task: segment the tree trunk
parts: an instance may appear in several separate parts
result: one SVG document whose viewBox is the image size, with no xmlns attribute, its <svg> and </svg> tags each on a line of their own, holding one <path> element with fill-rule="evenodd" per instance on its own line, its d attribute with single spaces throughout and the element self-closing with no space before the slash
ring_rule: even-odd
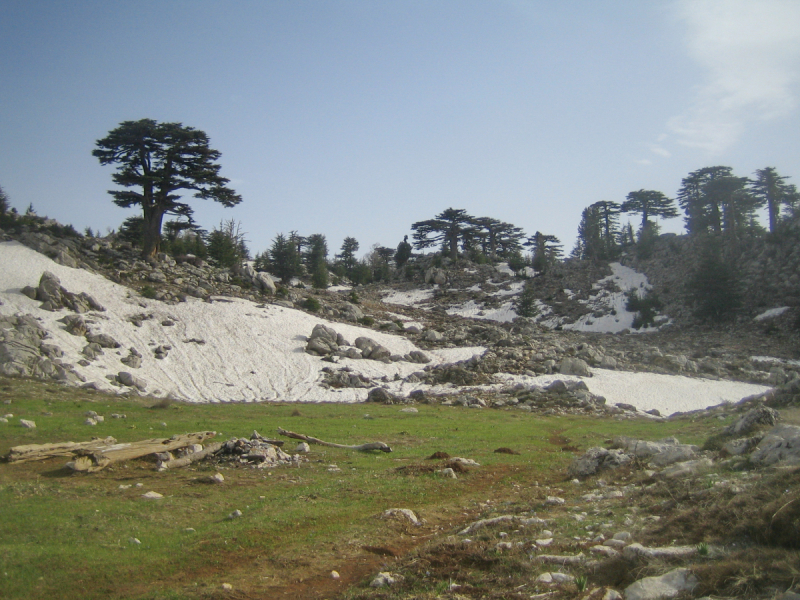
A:
<svg viewBox="0 0 800 600">
<path fill-rule="evenodd" d="M 143 258 L 148 258 L 155 257 L 160 250 L 162 223 L 164 214 L 163 211 L 156 207 L 144 213 L 143 234 L 143 247 L 142 254 Z"/>
</svg>

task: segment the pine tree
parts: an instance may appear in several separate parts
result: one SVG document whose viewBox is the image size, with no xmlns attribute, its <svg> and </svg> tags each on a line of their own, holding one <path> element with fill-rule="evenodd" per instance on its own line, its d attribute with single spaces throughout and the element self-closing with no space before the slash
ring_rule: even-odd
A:
<svg viewBox="0 0 800 600">
<path fill-rule="evenodd" d="M 717 199 L 708 195 L 706 187 L 708 183 L 719 178 L 729 177 L 733 176 L 732 168 L 725 166 L 714 166 L 705 168 L 692 172 L 682 180 L 677 196 L 678 203 L 685 213 L 684 221 L 688 233 L 692 235 L 705 232 L 722 233 L 722 207 L 717 203 Z"/>
<path fill-rule="evenodd" d="M 641 189 L 637 191 L 631 192 L 627 195 L 626 200 L 620 207 L 621 212 L 633 214 L 641 214 L 642 220 L 640 231 L 644 232 L 652 223 L 649 218 L 653 217 L 672 218 L 679 216 L 673 201 L 661 192 L 653 190 L 647 190 Z"/>
<path fill-rule="evenodd" d="M 343 269 L 346 276 L 352 280 L 354 272 L 358 262 L 355 254 L 359 248 L 359 243 L 354 237 L 346 237 L 343 241 L 340 252 L 337 256 L 337 258 Z"/>
<path fill-rule="evenodd" d="M 246 244 L 245 233 L 241 231 L 241 224 L 231 219 L 227 221 L 221 221 L 219 227 L 214 229 L 209 235 L 208 242 L 208 256 L 216 261 L 220 266 L 230 268 L 240 264 L 249 258 L 249 250 Z"/>
<path fill-rule="evenodd" d="M 441 245 L 454 262 L 458 259 L 458 244 L 474 227 L 474 218 L 462 209 L 448 208 L 433 219 L 413 223 L 411 227 L 417 250 Z"/>
<path fill-rule="evenodd" d="M 9 200 L 7 195 L 1 186 L 0 189 L 0 216 L 4 216 L 9 209 Z"/>
<path fill-rule="evenodd" d="M 547 235 L 537 231 L 533 236 L 529 237 L 525 245 L 532 247 L 533 259 L 532 263 L 533 269 L 543 274 L 547 272 L 551 266 L 560 260 L 562 253 L 562 246 L 559 239 L 553 235 Z"/>
<path fill-rule="evenodd" d="M 398 246 L 394 256 L 395 263 L 398 269 L 402 268 L 408 261 L 411 257 L 412 253 L 412 247 L 408 240 L 408 236 L 406 235 L 403 240 Z"/>
<path fill-rule="evenodd" d="M 326 237 L 322 234 L 313 234 L 307 238 L 307 250 L 305 255 L 306 267 L 311 276 L 313 288 L 324 289 L 328 287 L 328 266 L 327 261 L 328 251 Z"/>
<path fill-rule="evenodd" d="M 294 243 L 287 238 L 283 233 L 279 233 L 273 240 L 270 250 L 270 260 L 271 272 L 281 280 L 284 284 L 288 284 L 293 277 L 297 277 L 301 272 L 301 260 Z"/>
<path fill-rule="evenodd" d="M 117 205 L 124 208 L 138 206 L 142 207 L 143 255 L 150 258 L 160 251 L 163 216 L 170 214 L 189 216 L 193 210 L 181 198 L 180 191 L 194 191 L 194 198 L 214 200 L 229 208 L 241 203 L 241 197 L 225 185 L 230 181 L 219 175 L 220 165 L 215 162 L 220 156 L 219 152 L 210 148 L 208 136 L 202 131 L 176 123 L 158 123 L 150 118 L 137 121 L 125 121 L 96 143 L 96 149 L 91 153 L 104 165 L 116 164 L 118 168 L 112 177 L 113 182 L 127 189 L 109 191 Z"/>
<path fill-rule="evenodd" d="M 800 199 L 795 185 L 784 183 L 788 176 L 780 176 L 774 166 L 755 171 L 756 179 L 750 182 L 752 195 L 757 199 L 759 207 L 766 206 L 769 220 L 769 230 L 772 234 L 777 231 L 780 221 L 782 205 L 791 207 Z"/>
</svg>

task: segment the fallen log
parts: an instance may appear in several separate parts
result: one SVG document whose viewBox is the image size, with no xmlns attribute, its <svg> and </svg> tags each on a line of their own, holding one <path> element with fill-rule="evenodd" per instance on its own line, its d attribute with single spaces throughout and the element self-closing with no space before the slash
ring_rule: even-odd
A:
<svg viewBox="0 0 800 600">
<path fill-rule="evenodd" d="M 103 439 L 98 438 L 85 442 L 72 442 L 37 444 L 32 444 L 16 446 L 11 448 L 5 458 L 6 462 L 25 462 L 38 460 L 42 460 L 54 457 L 67 456 L 72 456 L 76 450 L 83 449 L 92 450 L 115 444 L 118 441 L 112 437 L 107 437 Z"/>
<path fill-rule="evenodd" d="M 67 467 L 77 472 L 96 472 L 113 463 L 142 457 L 151 454 L 171 451 L 202 442 L 215 436 L 216 432 L 205 431 L 173 436 L 169 438 L 159 438 L 126 443 L 117 443 L 97 448 L 78 449 L 73 452 L 75 459 L 67 463 Z"/>
<path fill-rule="evenodd" d="M 279 435 L 307 442 L 329 447 L 361 451 L 379 450 L 383 452 L 392 452 L 392 448 L 382 442 L 370 442 L 358 445 L 346 445 L 328 442 L 309 436 L 285 430 L 279 427 L 278 430 Z"/>
<path fill-rule="evenodd" d="M 159 471 L 187 466 L 192 463 L 203 459 L 219 450 L 223 446 L 224 442 L 213 442 L 204 447 L 203 450 L 189 454 L 181 458 L 165 461 L 160 461 L 156 464 Z"/>
</svg>

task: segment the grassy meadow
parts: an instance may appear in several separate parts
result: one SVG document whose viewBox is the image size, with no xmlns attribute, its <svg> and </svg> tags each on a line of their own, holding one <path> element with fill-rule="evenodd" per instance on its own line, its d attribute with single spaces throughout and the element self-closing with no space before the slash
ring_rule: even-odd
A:
<svg viewBox="0 0 800 600">
<path fill-rule="evenodd" d="M 575 455 L 620 433 L 652 440 L 676 434 L 683 443 L 702 443 L 716 422 L 690 419 L 665 422 L 570 416 L 541 416 L 514 409 L 486 410 L 418 404 L 419 413 L 403 413 L 400 406 L 357 404 L 183 404 L 136 397 L 117 397 L 25 379 L 0 378 L 0 414 L 13 413 L 8 424 L 0 424 L 0 456 L 20 444 L 74 441 L 111 436 L 122 442 L 207 430 L 218 431 L 217 440 L 250 436 L 253 430 L 275 438 L 279 427 L 345 445 L 381 440 L 394 448 L 392 453 L 367 453 L 316 446 L 300 466 L 263 469 L 202 462 L 180 469 L 156 473 L 153 462 L 144 459 L 120 463 L 94 474 L 73 474 L 64 468 L 67 458 L 17 464 L 0 463 L 0 598 L 33 599 L 277 597 L 334 598 L 439 534 L 454 532 L 458 526 L 510 506 L 535 511 L 548 493 L 570 493 L 564 470 Z M 432 472 L 444 462 L 426 459 L 436 451 L 480 462 L 453 481 Z M 425 521 L 421 526 L 379 517 L 388 508 L 409 508 Z M 84 425 L 86 411 L 94 410 L 106 420 L 96 426 Z M 200 478 L 219 472 L 226 478 L 222 484 L 201 483 Z M 164 494 L 160 501 L 141 498 L 148 490 Z M 21 428 L 19 418 L 36 421 L 36 429 Z M 286 438 L 284 449 L 291 453 L 297 442 Z M 503 446 L 519 454 L 494 452 Z M 236 509 L 244 514 L 238 518 L 227 518 Z M 125 414 L 126 418 L 112 419 L 111 413 Z"/>
</svg>

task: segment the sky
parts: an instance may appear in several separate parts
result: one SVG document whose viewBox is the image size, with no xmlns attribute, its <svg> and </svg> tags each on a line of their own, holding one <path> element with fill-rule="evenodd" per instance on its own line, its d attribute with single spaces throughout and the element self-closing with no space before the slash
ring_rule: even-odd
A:
<svg viewBox="0 0 800 600">
<path fill-rule="evenodd" d="M 727 165 L 740 177 L 770 165 L 800 185 L 800 3 L 795 0 L 562 0 L 441 0 L 213 1 L 1 0 L 0 13 L 0 184 L 18 211 L 32 203 L 38 214 L 105 234 L 137 211 L 114 206 L 109 195 L 113 170 L 90 155 L 97 141 L 123 121 L 146 118 L 181 123 L 205 131 L 220 154 L 221 173 L 244 200 L 231 209 L 209 201 L 191 200 L 197 222 L 208 231 L 228 218 L 240 222 L 254 254 L 268 248 L 277 233 L 325 234 L 332 255 L 347 235 L 358 239 L 363 253 L 376 244 L 395 248 L 414 222 L 429 219 L 449 207 L 514 223 L 531 236 L 537 231 L 558 236 L 568 252 L 573 246 L 582 209 L 599 200 L 622 202 L 630 191 L 654 188 L 673 198 L 687 173 L 711 165 Z M 662 222 L 662 231 L 681 233 L 681 218 Z"/>
</svg>

